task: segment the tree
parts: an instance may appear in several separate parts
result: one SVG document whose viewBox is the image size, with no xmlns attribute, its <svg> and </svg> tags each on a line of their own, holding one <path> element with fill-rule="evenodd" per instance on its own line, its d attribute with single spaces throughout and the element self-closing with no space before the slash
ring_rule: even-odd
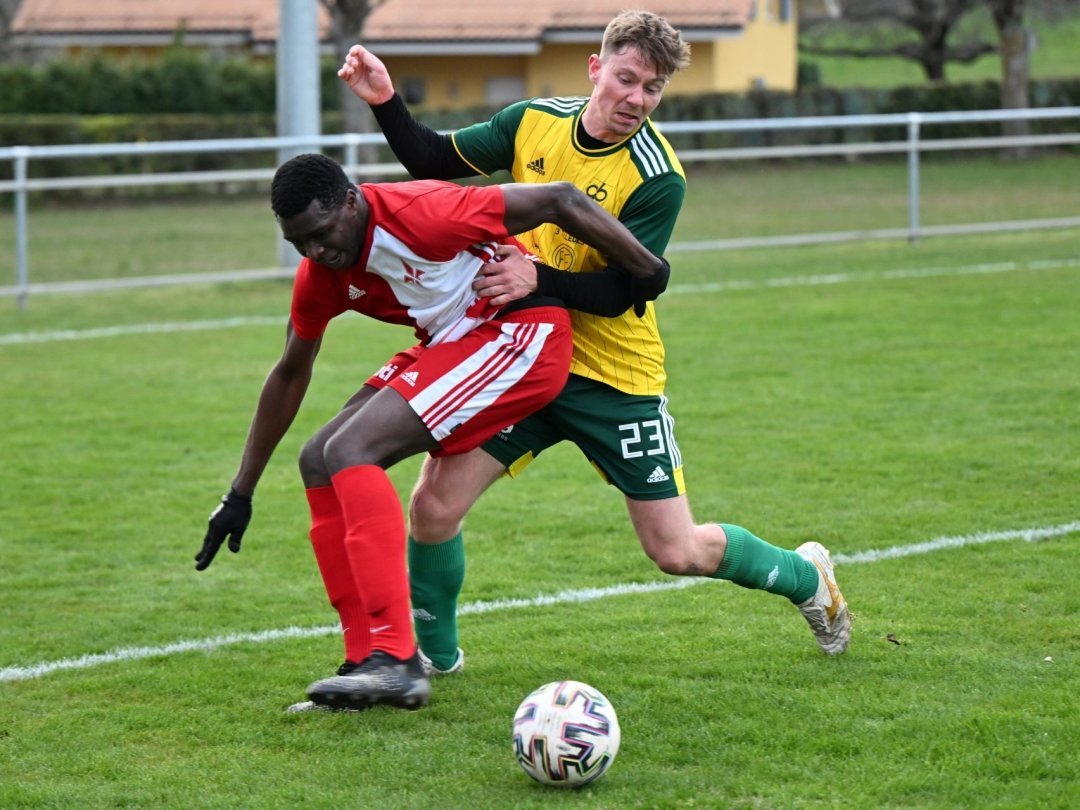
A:
<svg viewBox="0 0 1080 810">
<path fill-rule="evenodd" d="M 947 62 L 970 63 L 983 55 L 997 50 L 997 46 L 963 30 L 960 25 L 968 15 L 984 6 L 988 0 L 845 0 L 834 5 L 841 12 L 839 17 L 811 17 L 804 20 L 799 45 L 800 52 L 811 54 L 871 58 L 891 56 L 913 60 L 920 65 L 928 79 L 938 81 L 945 79 Z M 838 29 L 845 29 L 845 43 L 837 44 L 835 34 Z M 962 35 L 961 42 L 950 42 L 950 38 L 957 39 Z"/>
<path fill-rule="evenodd" d="M 945 63 L 951 61 L 968 62 L 988 52 L 999 51 L 1001 60 L 1001 108 L 1006 109 L 1022 109 L 1029 106 L 1029 33 L 1024 23 L 1027 0 L 908 0 L 894 3 L 881 0 L 845 0 L 842 5 L 835 0 L 829 5 L 827 17 L 807 20 L 803 28 L 809 35 L 806 41 L 800 40 L 800 50 L 807 53 L 854 56 L 865 58 L 877 56 L 901 56 L 919 61 L 929 79 L 945 79 Z M 824 29 L 826 21 L 838 19 L 856 29 L 862 28 L 872 34 L 862 47 L 834 47 L 827 44 L 815 44 L 812 32 L 815 28 Z M 958 45 L 947 45 L 947 38 L 954 33 L 967 15 L 980 10 L 989 12 L 997 32 L 997 45 L 969 35 Z M 1031 0 L 1049 18 L 1066 14 L 1070 0 Z M 1030 133 L 1030 121 L 1022 120 L 1005 122 L 1003 130 L 1007 136 L 1021 136 Z M 897 26 L 917 33 L 918 42 L 896 41 Z M 1021 147 L 1009 151 L 1012 156 L 1023 157 L 1029 150 Z"/>
<path fill-rule="evenodd" d="M 1025 0 L 987 0 L 999 35 L 1002 69 L 1001 92 L 1001 107 L 1007 109 L 1022 109 L 1029 106 L 1029 68 L 1028 33 L 1024 25 L 1024 12 Z M 1030 131 L 1030 121 L 1006 121 L 1003 130 L 1006 135 L 1027 135 Z M 1014 154 L 1018 157 L 1026 156 L 1027 150 L 1021 147 Z"/>
<path fill-rule="evenodd" d="M 18 10 L 21 0 L 0 0 L 0 61 L 5 61 L 11 58 L 13 55 L 11 44 L 10 25 Z"/>
<path fill-rule="evenodd" d="M 342 61 L 351 46 L 361 41 L 364 25 L 368 16 L 387 0 L 319 0 L 331 17 L 331 39 L 337 60 Z M 372 115 L 368 106 L 357 98 L 344 82 L 339 82 L 339 90 L 344 132 L 369 133 L 375 129 Z M 377 152 L 376 147 L 361 147 L 359 160 L 370 163 L 376 162 Z"/>
</svg>

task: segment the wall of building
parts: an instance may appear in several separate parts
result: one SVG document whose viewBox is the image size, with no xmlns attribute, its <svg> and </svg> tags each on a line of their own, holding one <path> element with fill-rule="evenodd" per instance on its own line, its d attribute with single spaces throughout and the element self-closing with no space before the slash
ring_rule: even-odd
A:
<svg viewBox="0 0 1080 810">
<path fill-rule="evenodd" d="M 588 78 L 587 64 L 589 56 L 600 49 L 597 45 L 566 45 L 548 44 L 541 53 L 529 58 L 527 65 L 527 85 L 530 89 L 528 95 L 588 95 L 592 88 Z M 666 95 L 687 95 L 720 91 L 713 85 L 712 56 L 715 46 L 713 42 L 694 42 L 692 46 L 691 66 L 675 75 L 667 91 Z"/>
<path fill-rule="evenodd" d="M 592 91 L 587 72 L 587 58 L 598 50 L 598 45 L 580 44 L 547 44 L 540 53 L 530 55 L 496 56 L 382 56 L 395 81 L 395 87 L 412 105 L 430 109 L 450 109 L 507 102 L 520 98 L 557 95 L 587 95 Z M 796 87 L 795 26 L 768 25 L 749 29 L 742 34 L 709 42 L 693 42 L 691 67 L 677 73 L 666 93 L 670 96 L 709 93 L 744 92 L 762 84 L 770 90 L 792 90 Z M 409 90 L 413 85 L 424 88 L 422 102 Z M 503 92 L 503 98 L 491 98 L 492 90 Z"/>
<path fill-rule="evenodd" d="M 487 103 L 486 96 L 487 82 L 494 77 L 521 77 L 525 72 L 525 58 L 521 56 L 478 56 L 465 57 L 385 56 L 381 57 L 393 78 L 396 90 L 411 104 L 419 108 L 448 109 L 483 105 Z M 418 99 L 414 88 L 422 88 L 423 98 Z"/>
<path fill-rule="evenodd" d="M 766 2 L 739 37 L 716 40 L 711 79 L 717 92 L 744 92 L 754 89 L 763 89 L 791 92 L 797 88 L 797 26 L 793 17 L 782 21 Z"/>
</svg>

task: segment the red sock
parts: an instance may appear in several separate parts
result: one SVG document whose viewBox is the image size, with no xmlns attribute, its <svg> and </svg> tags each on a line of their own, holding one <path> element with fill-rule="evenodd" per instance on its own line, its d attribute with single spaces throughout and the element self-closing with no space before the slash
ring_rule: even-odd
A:
<svg viewBox="0 0 1080 810">
<path fill-rule="evenodd" d="M 354 580 L 346 551 L 344 518 L 333 486 L 306 489 L 306 493 L 311 513 L 311 542 L 329 600 L 339 615 L 344 636 L 345 660 L 361 663 L 370 653 L 370 629 L 366 607 Z"/>
<path fill-rule="evenodd" d="M 404 515 L 397 492 L 383 469 L 374 465 L 357 465 L 340 471 L 332 477 L 333 486 L 342 507 L 346 529 L 345 544 L 354 579 L 368 612 L 373 649 L 382 650 L 399 659 L 411 658 L 416 649 L 413 633 L 406 559 L 406 533 Z"/>
</svg>

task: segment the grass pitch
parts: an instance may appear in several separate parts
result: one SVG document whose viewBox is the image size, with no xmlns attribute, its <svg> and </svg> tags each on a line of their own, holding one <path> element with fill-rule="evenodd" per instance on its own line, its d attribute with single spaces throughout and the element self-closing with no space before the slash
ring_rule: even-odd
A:
<svg viewBox="0 0 1080 810">
<path fill-rule="evenodd" d="M 230 482 L 262 379 L 280 352 L 290 289 L 283 283 L 168 288 L 76 297 L 42 296 L 22 313 L 8 300 L 0 310 L 0 806 L 160 807 L 785 808 L 1064 808 L 1074 806 L 1080 785 L 1077 745 L 1078 597 L 1070 586 L 1080 532 L 1076 482 L 1080 479 L 1080 235 L 1058 231 L 931 241 L 676 255 L 673 286 L 657 305 L 669 354 L 671 404 L 696 517 L 738 523 L 783 546 L 817 537 L 839 557 L 838 578 L 858 619 L 850 651 L 836 660 L 821 655 L 798 611 L 781 599 L 709 580 L 673 590 L 639 550 L 618 496 L 567 446 L 543 455 L 523 480 L 495 485 L 468 519 L 464 675 L 436 682 L 432 704 L 416 714 L 381 708 L 356 715 L 285 715 L 282 710 L 343 657 L 306 537 L 305 505 L 294 463 L 300 445 L 386 357 L 409 341 L 408 331 L 348 317 L 331 326 L 307 401 L 257 491 L 254 520 L 238 556 L 223 552 L 206 573 L 192 570 L 207 515 Z M 623 728 L 623 747 L 609 775 L 579 792 L 561 792 L 532 783 L 512 760 L 509 724 L 519 700 L 537 685 L 560 677 L 592 682 L 613 700 Z M 404 498 L 417 472 L 414 459 L 391 474 Z M 687 236 L 707 237 L 709 222 L 696 212 Z"/>
</svg>

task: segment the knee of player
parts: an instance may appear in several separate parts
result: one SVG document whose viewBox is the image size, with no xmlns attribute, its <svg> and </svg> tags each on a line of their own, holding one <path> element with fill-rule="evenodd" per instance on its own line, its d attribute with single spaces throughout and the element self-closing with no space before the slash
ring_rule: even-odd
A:
<svg viewBox="0 0 1080 810">
<path fill-rule="evenodd" d="M 443 493 L 421 482 L 412 493 L 409 505 L 409 518 L 411 534 L 419 539 L 434 540 L 443 540 L 454 536 L 458 531 L 468 509 L 469 504 L 462 502 L 449 493 Z"/>
<path fill-rule="evenodd" d="M 298 458 L 298 464 L 302 480 L 308 485 L 314 480 L 324 478 L 326 474 L 326 464 L 324 458 L 324 443 L 318 435 L 308 440 L 302 448 Z"/>
<path fill-rule="evenodd" d="M 365 439 L 363 431 L 341 429 L 327 439 L 322 449 L 323 462 L 327 470 L 332 474 L 349 467 L 367 464 L 381 464 L 383 460 L 380 455 Z"/>
</svg>

